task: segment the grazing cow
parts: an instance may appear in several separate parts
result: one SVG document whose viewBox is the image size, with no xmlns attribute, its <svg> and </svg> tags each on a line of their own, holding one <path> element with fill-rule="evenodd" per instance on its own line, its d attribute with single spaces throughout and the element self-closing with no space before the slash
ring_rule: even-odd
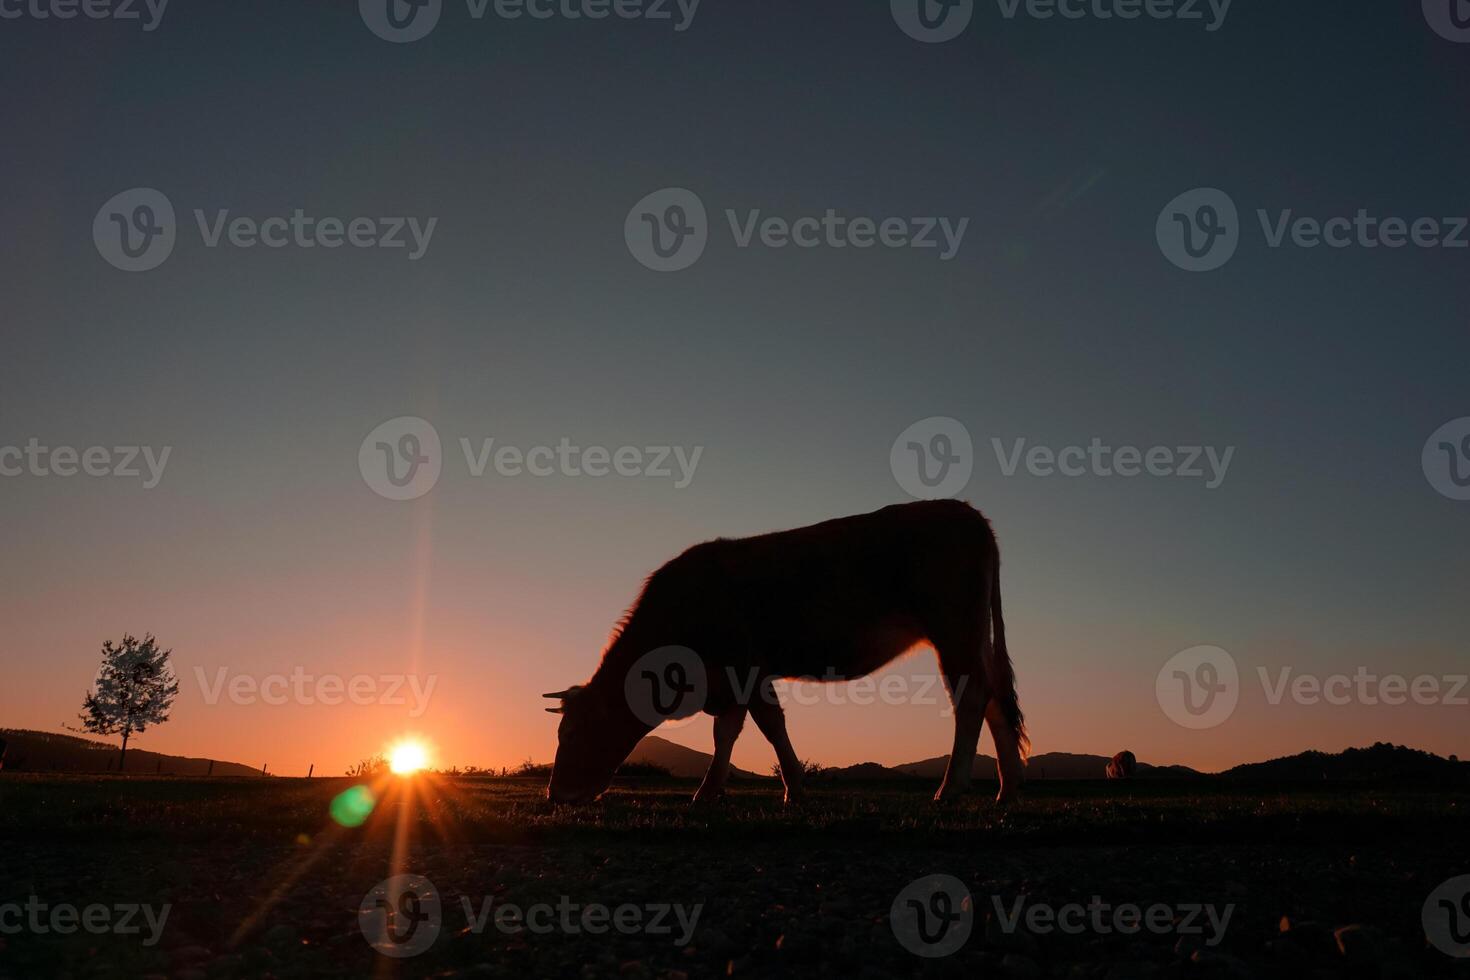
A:
<svg viewBox="0 0 1470 980">
<path fill-rule="evenodd" d="M 998 548 L 989 523 L 977 510 L 957 500 L 938 500 L 896 505 L 803 528 L 740 539 L 718 539 L 692 547 L 654 572 L 612 637 L 590 681 L 546 697 L 560 699 L 559 742 L 548 790 L 551 801 L 583 802 L 603 794 L 620 763 L 661 719 L 688 717 L 701 710 L 714 717 L 714 754 L 696 802 L 722 794 L 732 749 L 748 713 L 776 751 L 788 803 L 801 797 L 803 768 L 787 736 L 783 709 L 771 685 L 775 679 L 848 680 L 872 673 L 922 641 L 933 645 L 956 712 L 953 748 L 936 800 L 949 800 L 968 789 L 982 721 L 988 723 L 997 751 L 1001 803 L 1018 793 L 1029 745 L 1006 644 L 1000 594 Z M 636 701 L 645 681 L 652 687 L 649 704 Z M 674 698 L 663 697 L 662 680 L 675 690 Z"/>
<path fill-rule="evenodd" d="M 1113 757 L 1106 766 L 1106 774 L 1108 779 L 1132 779 L 1136 769 L 1136 756 L 1130 751 L 1124 750 Z"/>
</svg>

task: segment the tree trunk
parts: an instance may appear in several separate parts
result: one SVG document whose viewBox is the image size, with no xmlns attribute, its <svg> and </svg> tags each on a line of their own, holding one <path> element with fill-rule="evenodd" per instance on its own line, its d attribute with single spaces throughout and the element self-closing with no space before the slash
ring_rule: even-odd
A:
<svg viewBox="0 0 1470 980">
<path fill-rule="evenodd" d="M 119 764 L 119 773 L 125 772 L 125 763 L 127 747 L 130 733 L 124 732 L 123 735 Z"/>
</svg>

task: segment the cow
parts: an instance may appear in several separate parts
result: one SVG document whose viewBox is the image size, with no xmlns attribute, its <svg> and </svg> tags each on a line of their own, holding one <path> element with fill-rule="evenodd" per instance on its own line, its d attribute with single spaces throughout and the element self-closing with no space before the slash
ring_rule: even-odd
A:
<svg viewBox="0 0 1470 980">
<path fill-rule="evenodd" d="M 936 801 L 949 801 L 968 790 L 982 722 L 988 725 L 997 750 L 998 802 L 1010 802 L 1019 790 L 1030 745 L 1006 643 L 999 582 L 999 551 L 990 523 L 978 510 L 958 500 L 935 500 L 897 505 L 796 529 L 737 539 L 720 538 L 691 547 L 655 571 L 613 633 L 590 681 L 543 696 L 559 700 L 558 746 L 547 793 L 552 802 L 583 803 L 599 798 L 636 744 L 663 720 L 691 717 L 701 711 L 714 717 L 714 753 L 694 801 L 703 802 L 722 796 L 733 747 L 748 714 L 775 750 L 788 804 L 802 798 L 803 767 L 788 738 L 784 713 L 771 682 L 781 679 L 840 681 L 866 676 L 922 642 L 933 646 L 955 713 L 954 741 Z"/>
<path fill-rule="evenodd" d="M 1133 778 L 1136 768 L 1136 757 L 1131 751 L 1125 750 L 1115 755 L 1108 763 L 1106 767 L 1106 776 L 1108 780 Z"/>
</svg>

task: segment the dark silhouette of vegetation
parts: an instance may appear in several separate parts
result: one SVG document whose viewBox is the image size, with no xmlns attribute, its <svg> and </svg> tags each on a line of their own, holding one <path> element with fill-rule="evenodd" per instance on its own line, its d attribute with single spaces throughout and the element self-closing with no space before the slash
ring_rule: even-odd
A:
<svg viewBox="0 0 1470 980">
<path fill-rule="evenodd" d="M 105 640 L 102 649 L 102 663 L 94 690 L 88 691 L 84 700 L 80 731 L 108 736 L 121 735 L 122 743 L 119 759 L 119 772 L 125 771 L 127 746 L 132 736 L 144 732 L 148 726 L 168 721 L 171 706 L 178 693 L 178 682 L 169 664 L 172 650 L 160 650 L 153 634 L 147 634 L 141 642 L 129 634 L 124 634 L 119 645 Z"/>
<path fill-rule="evenodd" d="M 383 774 L 388 771 L 389 764 L 384 754 L 378 754 L 362 760 L 345 772 L 348 777 L 359 778 L 367 778 Z"/>
</svg>

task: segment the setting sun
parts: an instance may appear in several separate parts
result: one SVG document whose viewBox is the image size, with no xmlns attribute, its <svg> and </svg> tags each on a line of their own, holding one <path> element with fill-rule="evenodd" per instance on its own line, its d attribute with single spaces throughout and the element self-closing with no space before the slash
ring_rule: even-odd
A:
<svg viewBox="0 0 1470 980">
<path fill-rule="evenodd" d="M 409 775 L 426 767 L 428 763 L 428 752 L 426 747 L 421 741 L 406 739 L 392 745 L 388 752 L 389 768 L 396 775 Z"/>
</svg>

